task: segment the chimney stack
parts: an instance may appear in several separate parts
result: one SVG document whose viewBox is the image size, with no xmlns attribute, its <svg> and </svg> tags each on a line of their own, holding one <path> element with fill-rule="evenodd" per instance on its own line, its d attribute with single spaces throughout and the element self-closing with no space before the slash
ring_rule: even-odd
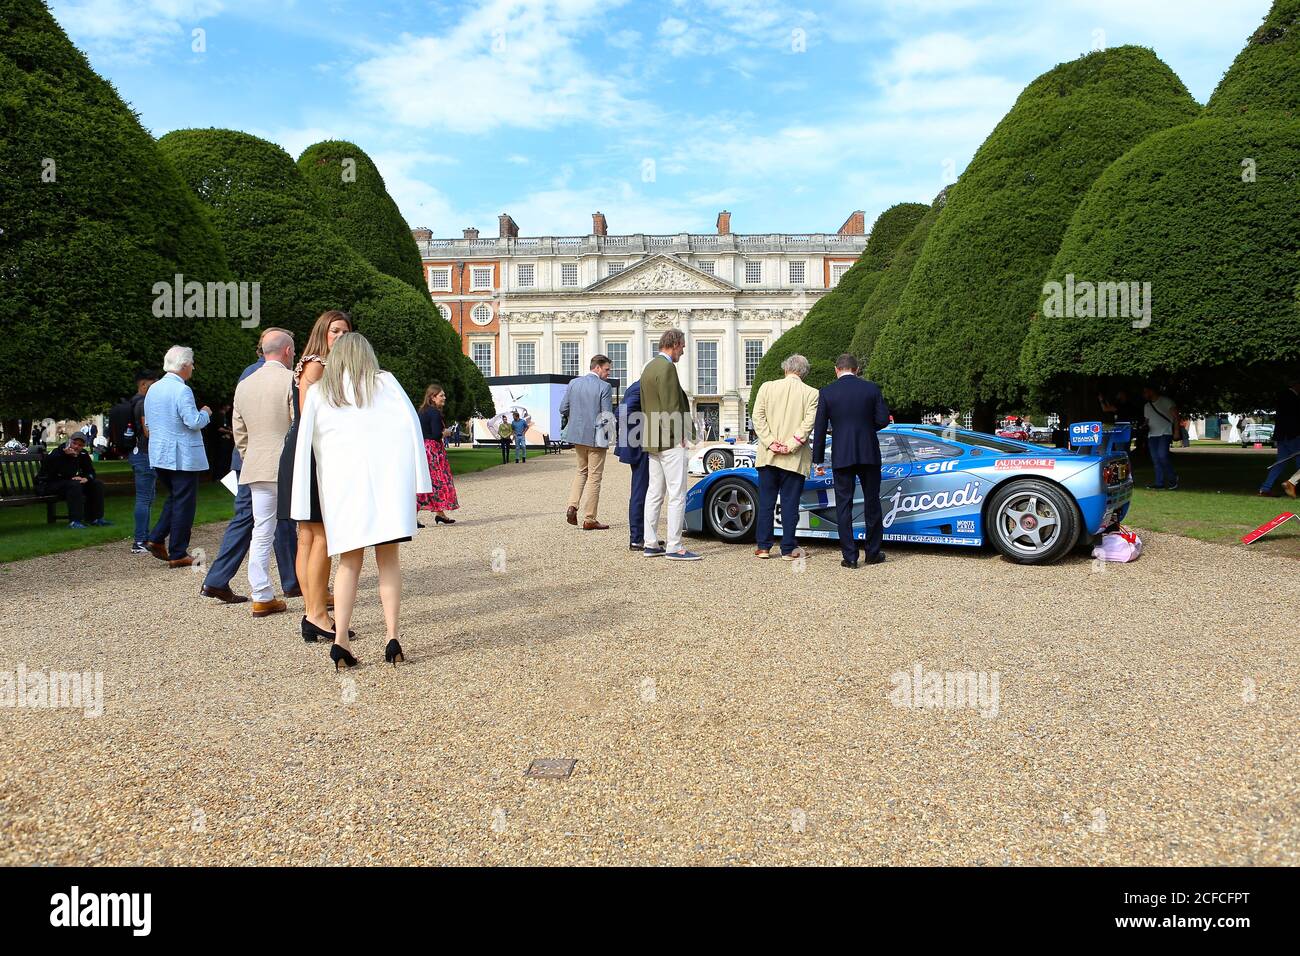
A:
<svg viewBox="0 0 1300 956">
<path fill-rule="evenodd" d="M 474 227 L 466 227 L 463 231 L 463 238 L 467 240 L 477 240 L 479 237 L 479 230 Z"/>
<path fill-rule="evenodd" d="M 418 242 L 426 242 L 432 239 L 432 231 L 427 227 L 419 227 L 411 230 L 412 237 Z"/>
<path fill-rule="evenodd" d="M 499 217 L 499 237 L 505 239 L 513 239 L 518 238 L 519 232 L 518 226 L 510 215 L 506 213 L 502 213 Z"/>
<path fill-rule="evenodd" d="M 731 233 L 730 226 L 730 212 L 725 210 L 719 213 L 717 219 L 717 235 L 728 235 Z"/>
<path fill-rule="evenodd" d="M 865 216 L 864 211 L 859 210 L 852 212 L 838 231 L 838 235 L 865 235 Z"/>
<path fill-rule="evenodd" d="M 602 237 L 607 236 L 607 224 L 605 216 L 598 211 L 592 214 L 592 222 L 593 226 L 592 231 L 592 235 Z"/>
</svg>

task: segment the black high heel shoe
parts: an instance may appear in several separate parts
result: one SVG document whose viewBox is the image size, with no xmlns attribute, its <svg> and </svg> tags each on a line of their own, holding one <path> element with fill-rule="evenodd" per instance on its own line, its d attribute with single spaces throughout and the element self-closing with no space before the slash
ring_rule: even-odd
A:
<svg viewBox="0 0 1300 956">
<path fill-rule="evenodd" d="M 300 629 L 304 642 L 315 643 L 322 639 L 333 641 L 335 637 L 335 631 L 321 628 L 313 623 L 305 615 L 301 621 Z M 349 640 L 356 638 L 355 632 L 349 629 Z"/>
<path fill-rule="evenodd" d="M 437 514 L 435 517 L 435 522 L 439 524 L 448 524 L 448 525 L 456 523 L 454 519 L 450 519 Z"/>
<path fill-rule="evenodd" d="M 348 651 L 344 649 L 338 644 L 331 645 L 330 658 L 334 662 L 336 671 L 338 670 L 341 662 L 348 669 L 357 666 L 358 662 L 356 658 Z"/>
<path fill-rule="evenodd" d="M 385 649 L 385 662 L 390 663 L 395 669 L 397 662 L 405 662 L 404 653 L 398 640 L 395 638 L 389 641 Z"/>
</svg>

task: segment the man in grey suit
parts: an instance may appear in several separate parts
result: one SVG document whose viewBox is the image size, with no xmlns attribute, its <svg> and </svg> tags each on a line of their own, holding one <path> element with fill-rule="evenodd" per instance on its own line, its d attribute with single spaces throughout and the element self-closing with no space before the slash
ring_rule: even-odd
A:
<svg viewBox="0 0 1300 956">
<path fill-rule="evenodd" d="M 577 469 L 571 486 L 566 517 L 568 523 L 577 526 L 580 505 L 583 512 L 582 530 L 607 530 L 609 526 L 598 522 L 597 512 L 604 465 L 610 442 L 611 423 L 613 419 L 611 386 L 607 382 L 611 369 L 611 360 L 602 354 L 591 358 L 589 374 L 571 380 L 559 406 L 563 425 L 561 437 L 573 445 L 577 453 Z"/>
</svg>

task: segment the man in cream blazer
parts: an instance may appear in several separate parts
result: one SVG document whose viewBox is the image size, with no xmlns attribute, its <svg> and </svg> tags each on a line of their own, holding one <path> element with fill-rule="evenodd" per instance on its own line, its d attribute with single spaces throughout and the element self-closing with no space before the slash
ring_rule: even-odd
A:
<svg viewBox="0 0 1300 956">
<path fill-rule="evenodd" d="M 781 557 L 785 560 L 793 560 L 803 555 L 796 545 L 795 532 L 799 517 L 799 502 L 812 459 L 810 441 L 817 414 L 819 392 L 803 382 L 809 370 L 809 362 L 803 355 L 794 354 L 781 363 L 784 376 L 781 380 L 765 382 L 758 390 L 751 415 L 759 446 L 756 457 L 756 465 L 759 476 L 759 506 L 756 518 L 756 558 L 768 559 L 773 545 L 774 514 L 778 495 L 781 503 L 782 523 Z"/>
<path fill-rule="evenodd" d="M 294 353 L 293 337 L 287 332 L 276 330 L 267 333 L 262 342 L 263 365 L 237 385 L 233 404 L 232 427 L 236 447 L 242 459 L 239 482 L 250 487 L 254 525 L 251 538 L 248 573 L 254 618 L 286 611 L 285 601 L 276 598 L 269 574 L 269 563 L 277 524 L 278 470 L 286 435 L 292 423 L 291 401 Z"/>
</svg>

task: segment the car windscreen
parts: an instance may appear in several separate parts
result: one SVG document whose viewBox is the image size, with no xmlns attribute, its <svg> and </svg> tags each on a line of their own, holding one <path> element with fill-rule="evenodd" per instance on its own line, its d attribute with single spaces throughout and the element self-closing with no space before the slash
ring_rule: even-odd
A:
<svg viewBox="0 0 1300 956">
<path fill-rule="evenodd" d="M 1024 444 L 996 438 L 979 433 L 961 431 L 950 436 L 963 444 L 989 449 L 1002 454 L 1020 454 L 1032 452 L 1041 453 L 1041 449 L 1027 449 Z M 943 429 L 939 428 L 921 429 L 941 437 L 947 437 Z"/>
</svg>

